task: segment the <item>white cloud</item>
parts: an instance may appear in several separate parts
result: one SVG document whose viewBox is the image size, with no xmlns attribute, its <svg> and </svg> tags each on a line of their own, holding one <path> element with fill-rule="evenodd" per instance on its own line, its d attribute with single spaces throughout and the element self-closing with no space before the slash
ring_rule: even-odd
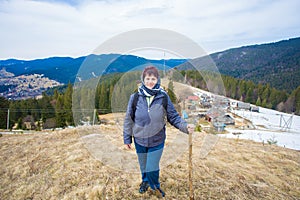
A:
<svg viewBox="0 0 300 200">
<path fill-rule="evenodd" d="M 30 59 L 53 56 L 79 56 L 89 54 L 103 42 L 111 37 L 127 31 L 142 28 L 156 28 L 169 29 L 185 35 L 193 40 L 210 52 L 217 51 L 239 46 L 274 41 L 299 36 L 300 31 L 299 14 L 298 9 L 300 5 L 299 0 L 256 0 L 252 1 L 240 0 L 227 1 L 217 0 L 206 1 L 192 0 L 183 1 L 179 0 L 169 0 L 165 1 L 153 0 L 125 0 L 81 1 L 77 0 L 65 1 L 58 0 L 38 1 L 10 0 L 6 1 L 0 0 L 0 24 L 1 28 L 0 37 L 0 58 L 26 58 Z"/>
</svg>

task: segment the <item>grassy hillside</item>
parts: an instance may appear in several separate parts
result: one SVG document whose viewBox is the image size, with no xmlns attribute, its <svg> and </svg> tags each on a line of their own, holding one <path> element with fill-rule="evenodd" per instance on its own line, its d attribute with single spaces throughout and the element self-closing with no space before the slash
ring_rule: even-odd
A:
<svg viewBox="0 0 300 200">
<path fill-rule="evenodd" d="M 0 139 L 0 160 L 1 164 L 0 173 L 0 199 L 123 199 L 157 199 L 147 193 L 143 195 L 138 193 L 140 178 L 140 173 L 129 173 L 118 170 L 112 166 L 107 166 L 93 156 L 83 142 L 82 130 L 87 134 L 105 132 L 105 136 L 114 138 L 113 144 L 125 155 L 135 153 L 123 149 L 121 132 L 117 125 L 101 125 L 82 129 L 67 129 L 43 134 L 39 133 L 19 135 L 3 135 Z M 247 141 L 221 138 L 198 132 L 194 133 L 193 153 L 193 182 L 195 199 L 300 199 L 300 152 L 275 146 Z M 189 199 L 188 174 L 188 153 L 186 149 L 173 163 L 161 166 L 161 180 L 162 188 L 166 191 L 167 199 Z M 173 137 L 177 131 L 168 126 L 166 149 L 171 145 Z M 136 159 L 128 161 L 116 156 L 111 160 L 118 160 L 124 164 L 128 162 L 137 163 Z M 209 143 L 205 142 L 208 138 L 214 138 L 215 145 L 208 149 Z M 100 151 L 106 152 L 105 148 L 99 145 Z M 181 145 L 188 144 L 183 140 Z M 180 134 L 184 138 L 188 137 L 184 134 Z"/>
</svg>

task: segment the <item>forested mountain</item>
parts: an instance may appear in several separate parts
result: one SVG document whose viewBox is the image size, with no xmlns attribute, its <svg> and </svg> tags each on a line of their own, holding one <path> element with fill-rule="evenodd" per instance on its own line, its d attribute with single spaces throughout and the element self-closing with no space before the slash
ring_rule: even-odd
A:
<svg viewBox="0 0 300 200">
<path fill-rule="evenodd" d="M 300 84 L 300 38 L 295 38 L 274 43 L 247 46 L 231 49 L 221 52 L 211 54 L 210 57 L 215 63 L 220 73 L 244 80 L 250 80 L 256 83 L 266 84 L 269 83 L 271 87 L 289 92 L 289 93 L 297 88 Z M 201 69 L 207 70 L 211 63 L 207 57 L 202 57 L 189 61 L 194 65 L 201 66 Z M 177 68 L 182 69 L 191 69 L 191 64 L 186 63 Z"/>
</svg>

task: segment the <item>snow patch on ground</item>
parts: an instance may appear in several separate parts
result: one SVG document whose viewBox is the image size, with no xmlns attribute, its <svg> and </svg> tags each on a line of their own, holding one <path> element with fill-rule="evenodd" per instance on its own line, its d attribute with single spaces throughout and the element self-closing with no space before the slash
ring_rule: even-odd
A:
<svg viewBox="0 0 300 200">
<path fill-rule="evenodd" d="M 259 142 L 268 143 L 275 143 L 280 146 L 296 150 L 300 150 L 300 116 L 289 114 L 284 113 L 273 110 L 260 107 L 259 113 L 255 112 L 248 111 L 242 110 L 235 110 L 232 112 L 252 122 L 255 128 L 251 130 L 233 129 L 225 129 L 230 133 L 226 134 L 220 134 L 221 137 L 231 138 L 248 139 Z"/>
</svg>

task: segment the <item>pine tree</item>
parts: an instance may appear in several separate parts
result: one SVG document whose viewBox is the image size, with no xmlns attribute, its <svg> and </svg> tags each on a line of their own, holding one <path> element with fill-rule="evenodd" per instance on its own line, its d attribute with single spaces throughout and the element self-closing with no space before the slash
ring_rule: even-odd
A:
<svg viewBox="0 0 300 200">
<path fill-rule="evenodd" d="M 261 106 L 262 104 L 261 99 L 262 98 L 258 97 L 256 103 L 257 106 Z"/>
<path fill-rule="evenodd" d="M 264 88 L 262 95 L 261 94 L 261 98 L 264 102 L 264 99 L 267 103 L 270 93 L 270 86 L 268 83 Z"/>
<path fill-rule="evenodd" d="M 0 128 L 4 129 L 5 127 L 6 129 L 7 123 L 7 119 L 9 104 L 8 100 L 3 97 L 0 96 L 0 120 L 1 118 L 0 123 Z"/>
<path fill-rule="evenodd" d="M 294 95 L 295 97 L 295 114 L 300 115 L 300 86 L 292 93 L 296 94 Z"/>
<path fill-rule="evenodd" d="M 38 103 L 37 99 L 33 98 L 34 99 L 28 99 L 27 104 L 27 109 L 32 111 L 29 112 L 29 113 L 33 118 L 36 121 L 40 120 L 41 116 L 41 110 L 38 104 Z"/>
<path fill-rule="evenodd" d="M 178 102 L 176 102 L 177 100 L 175 93 L 173 92 L 174 90 L 173 82 L 171 79 L 168 84 L 168 87 L 167 92 L 170 98 L 170 99 L 174 105 L 175 104 Z"/>
<path fill-rule="evenodd" d="M 20 108 L 18 104 L 19 101 L 11 101 L 9 105 L 10 115 L 10 122 L 11 126 L 14 126 L 15 123 L 17 123 L 22 114 L 21 113 Z"/>
<path fill-rule="evenodd" d="M 267 105 L 267 100 L 265 99 L 263 99 L 261 106 L 264 107 L 268 106 Z"/>
<path fill-rule="evenodd" d="M 245 101 L 247 91 L 246 86 L 246 82 L 245 81 L 241 81 L 239 86 L 240 90 L 239 88 L 240 92 L 240 96 L 241 94 L 240 99 L 241 101 Z"/>
<path fill-rule="evenodd" d="M 230 82 L 231 93 L 230 97 L 232 98 L 236 98 L 236 95 L 237 91 L 236 93 L 237 87 L 237 82 L 236 81 L 232 79 Z"/>
<path fill-rule="evenodd" d="M 45 120 L 47 119 L 55 117 L 55 112 L 54 108 L 51 103 L 51 97 L 49 96 L 45 93 L 44 94 L 43 92 L 42 97 L 38 102 L 39 107 L 41 110 L 41 117 L 43 122 L 47 121 Z"/>
<path fill-rule="evenodd" d="M 59 95 L 59 91 L 56 89 L 55 88 L 53 98 L 56 99 L 57 99 Z"/>
<path fill-rule="evenodd" d="M 23 128 L 22 125 L 23 127 L 22 123 L 23 125 L 22 120 L 20 117 L 17 121 L 17 125 L 16 129 L 22 129 Z"/>
<path fill-rule="evenodd" d="M 272 88 L 270 92 L 269 101 L 270 105 L 271 103 L 271 108 L 274 108 L 272 109 L 276 108 L 277 104 L 281 102 L 279 101 L 278 103 L 278 93 L 275 88 Z"/>
<path fill-rule="evenodd" d="M 72 85 L 73 84 L 69 83 L 67 88 L 64 94 L 64 101 L 63 105 L 65 112 L 65 119 L 67 124 L 70 125 L 74 125 L 72 109 Z"/>
<path fill-rule="evenodd" d="M 59 95 L 57 99 L 55 108 L 56 114 L 56 126 L 59 127 L 65 127 L 66 125 L 65 114 L 63 102 L 64 102 L 63 97 L 63 95 Z"/>
<path fill-rule="evenodd" d="M 252 103 L 253 103 L 253 88 L 251 87 L 247 90 L 246 95 L 245 102 Z"/>
</svg>

